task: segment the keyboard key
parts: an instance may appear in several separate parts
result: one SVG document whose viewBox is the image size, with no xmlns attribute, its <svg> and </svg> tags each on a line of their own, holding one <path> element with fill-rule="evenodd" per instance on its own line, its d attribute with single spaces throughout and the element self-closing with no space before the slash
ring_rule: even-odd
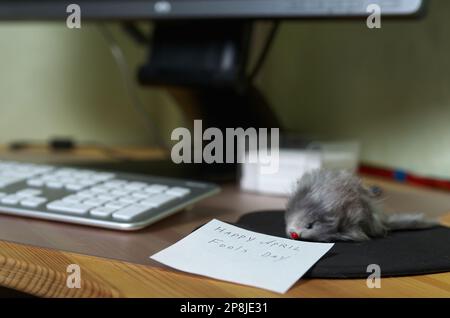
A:
<svg viewBox="0 0 450 318">
<path fill-rule="evenodd" d="M 62 201 L 68 203 L 81 203 L 81 202 L 86 199 L 79 196 L 78 197 L 78 193 L 77 195 L 71 195 L 63 198 Z"/>
<path fill-rule="evenodd" d="M 163 185 L 153 185 L 146 187 L 144 190 L 145 192 L 153 194 L 158 193 L 160 193 L 168 189 L 168 187 Z"/>
<path fill-rule="evenodd" d="M 146 187 L 147 185 L 147 184 L 140 182 L 132 182 L 124 186 L 124 189 L 127 190 L 133 191 L 140 190 Z"/>
<path fill-rule="evenodd" d="M 83 189 L 84 187 L 83 185 L 79 184 L 67 184 L 65 187 L 67 190 L 78 191 Z"/>
<path fill-rule="evenodd" d="M 108 188 L 100 186 L 98 186 L 90 188 L 90 191 L 97 194 L 102 193 L 106 193 L 110 190 Z"/>
<path fill-rule="evenodd" d="M 146 212 L 150 210 L 151 209 L 147 206 L 139 205 L 132 205 L 116 212 L 113 214 L 113 218 L 117 220 L 128 221 L 129 221 Z"/>
<path fill-rule="evenodd" d="M 1 200 L 2 203 L 10 205 L 15 205 L 19 203 L 23 198 L 20 197 L 16 195 L 10 195 L 3 197 Z"/>
<path fill-rule="evenodd" d="M 117 209 L 104 207 L 97 207 L 99 208 L 95 208 L 90 211 L 90 214 L 93 216 L 101 218 L 106 218 L 110 216 L 113 212 L 117 211 Z"/>
<path fill-rule="evenodd" d="M 25 189 L 16 193 L 17 196 L 22 197 L 31 197 L 36 196 L 41 194 L 42 192 L 41 190 L 33 189 Z"/>
<path fill-rule="evenodd" d="M 25 199 L 28 200 L 32 200 L 38 202 L 43 203 L 48 201 L 48 199 L 44 197 L 40 197 L 36 196 L 37 197 L 27 198 Z"/>
<path fill-rule="evenodd" d="M 59 189 L 63 188 L 64 184 L 62 182 L 56 181 L 49 181 L 45 184 L 48 188 Z"/>
<path fill-rule="evenodd" d="M 111 173 L 96 173 L 90 178 L 93 180 L 94 180 L 98 182 L 105 181 L 111 179 L 115 177 L 115 174 Z"/>
<path fill-rule="evenodd" d="M 113 202 L 109 202 L 104 205 L 105 207 L 110 208 L 117 209 L 121 209 L 129 205 L 130 204 L 122 202 L 114 201 Z"/>
<path fill-rule="evenodd" d="M 41 179 L 47 182 L 56 181 L 60 180 L 59 179 L 58 176 L 56 176 L 52 174 L 48 175 L 41 176 Z"/>
<path fill-rule="evenodd" d="M 100 200 L 105 200 L 105 202 L 114 200 L 117 197 L 112 196 L 108 194 L 100 194 L 95 197 Z"/>
<path fill-rule="evenodd" d="M 116 196 L 125 196 L 129 194 L 131 192 L 127 190 L 117 189 L 118 190 L 114 190 L 110 192 L 111 195 Z"/>
<path fill-rule="evenodd" d="M 97 182 L 95 180 L 83 179 L 76 182 L 82 185 L 88 187 L 86 186 L 91 186 L 97 184 Z"/>
<path fill-rule="evenodd" d="M 180 197 L 184 196 L 190 193 L 190 190 L 187 188 L 178 187 L 174 187 L 169 189 L 164 193 L 172 195 L 179 197 Z"/>
<path fill-rule="evenodd" d="M 40 187 L 44 186 L 45 182 L 44 180 L 40 179 L 31 179 L 27 181 L 27 185 L 35 187 Z"/>
<path fill-rule="evenodd" d="M 76 172 L 76 169 L 70 168 L 64 168 L 56 170 L 55 174 L 57 175 L 64 176 L 71 176 L 72 174 L 72 173 Z"/>
<path fill-rule="evenodd" d="M 31 198 L 27 198 L 21 201 L 20 203 L 22 206 L 35 208 L 42 204 L 46 202 L 48 200 L 45 198 L 37 197 L 33 197 Z"/>
<path fill-rule="evenodd" d="M 58 180 L 62 183 L 66 184 L 70 183 L 74 183 L 74 179 L 70 177 L 59 177 Z"/>
<path fill-rule="evenodd" d="M 96 196 L 96 193 L 92 192 L 89 190 L 84 190 L 86 191 L 81 191 L 75 194 L 79 197 L 84 198 L 92 198 Z"/>
<path fill-rule="evenodd" d="M 103 200 L 97 199 L 93 198 L 95 199 L 90 199 L 83 201 L 83 204 L 86 205 L 93 207 L 97 207 L 102 205 L 108 201 L 109 200 Z"/>
<path fill-rule="evenodd" d="M 111 180 L 113 181 L 108 181 L 102 184 L 105 187 L 111 189 L 115 189 L 120 188 L 128 183 L 126 181 L 118 180 Z"/>
<path fill-rule="evenodd" d="M 152 196 L 153 195 L 145 192 L 133 192 L 135 193 L 131 193 L 131 196 L 136 198 L 139 199 L 146 199 Z"/>
<path fill-rule="evenodd" d="M 145 200 L 139 202 L 139 204 L 144 205 L 150 207 L 158 207 L 173 200 L 177 198 L 177 197 L 163 193 L 164 194 L 158 194 L 151 197 Z"/>
<path fill-rule="evenodd" d="M 83 204 L 77 203 L 69 203 L 61 201 L 55 201 L 48 204 L 47 205 L 47 209 L 52 211 L 63 212 L 81 215 L 87 214 L 87 213 L 92 207 Z"/>
<path fill-rule="evenodd" d="M 119 202 L 127 204 L 132 204 L 137 202 L 141 199 L 135 197 L 129 196 L 124 196 L 126 197 L 122 197 L 118 199 Z"/>
<path fill-rule="evenodd" d="M 8 177 L 20 179 L 21 179 L 33 176 L 32 175 L 32 174 L 20 172 L 15 169 L 18 169 L 13 167 L 12 169 L 5 170 L 1 172 L 1 175 L 4 177 Z"/>
</svg>

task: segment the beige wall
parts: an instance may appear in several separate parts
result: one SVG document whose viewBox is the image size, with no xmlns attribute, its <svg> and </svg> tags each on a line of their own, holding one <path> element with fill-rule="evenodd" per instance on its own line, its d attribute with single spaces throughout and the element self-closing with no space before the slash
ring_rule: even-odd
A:
<svg viewBox="0 0 450 318">
<path fill-rule="evenodd" d="M 420 173 L 450 176 L 450 1 L 432 1 L 427 18 L 422 21 L 384 22 L 381 30 L 368 30 L 363 23 L 356 22 L 324 23 L 286 23 L 283 27 L 260 82 L 286 125 L 293 130 L 334 138 L 359 138 L 363 147 L 362 160 L 378 164 L 409 169 Z"/>
<path fill-rule="evenodd" d="M 94 141 L 109 144 L 144 144 L 154 142 L 146 129 L 146 124 L 136 112 L 126 91 L 117 66 L 110 53 L 107 45 L 95 25 L 83 25 L 82 30 L 69 30 L 61 23 L 2 23 L 0 30 L 0 144 L 19 139 L 35 139 L 42 140 L 52 136 L 70 136 L 81 141 Z M 157 123 L 166 132 L 177 119 L 177 109 L 166 95 L 158 90 L 145 88 L 139 91 L 151 117 L 157 119 Z M 111 27 L 120 44 L 124 48 L 131 67 L 134 71 L 147 53 L 120 32 L 116 26 Z"/>
<path fill-rule="evenodd" d="M 433 1 L 427 19 L 422 21 L 384 22 L 382 30 L 368 30 L 362 22 L 285 22 L 258 83 L 264 90 L 287 127 L 298 132 L 310 133 L 323 137 L 361 139 L 363 146 L 362 160 L 378 164 L 406 168 L 416 172 L 450 177 L 450 31 L 448 25 L 450 14 L 450 1 Z M 0 29 L 0 143 L 21 139 L 44 139 L 55 135 L 70 136 L 82 141 L 94 141 L 110 144 L 145 144 L 154 142 L 147 134 L 141 118 L 137 116 L 125 91 L 118 70 L 103 40 L 92 25 L 83 25 L 82 30 L 67 30 L 64 25 L 53 23 L 1 23 Z M 169 96 L 158 90 L 145 88 L 140 90 L 141 96 L 167 139 L 172 128 L 182 124 L 180 113 Z M 143 60 L 145 52 L 129 40 L 114 26 L 116 35 L 133 68 Z"/>
</svg>

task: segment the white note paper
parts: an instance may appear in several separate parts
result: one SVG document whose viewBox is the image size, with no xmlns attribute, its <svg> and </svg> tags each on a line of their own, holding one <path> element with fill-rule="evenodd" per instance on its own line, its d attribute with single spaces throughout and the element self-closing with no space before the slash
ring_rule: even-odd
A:
<svg viewBox="0 0 450 318">
<path fill-rule="evenodd" d="M 284 293 L 314 265 L 319 259 L 331 249 L 334 244 L 330 243 L 314 243 L 291 240 L 249 231 L 214 219 L 189 235 L 171 246 L 155 254 L 150 258 L 178 270 L 222 280 L 261 288 L 280 293 Z"/>
</svg>

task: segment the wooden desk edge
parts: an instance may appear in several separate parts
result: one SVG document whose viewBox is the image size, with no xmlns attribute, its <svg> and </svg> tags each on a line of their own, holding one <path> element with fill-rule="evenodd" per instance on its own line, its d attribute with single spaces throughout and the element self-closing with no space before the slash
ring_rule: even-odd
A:
<svg viewBox="0 0 450 318">
<path fill-rule="evenodd" d="M 347 280 L 327 279 L 306 279 L 299 282 L 286 294 L 282 295 L 259 289 L 215 280 L 171 270 L 85 255 L 24 245 L 0 240 L 0 285 L 5 287 L 41 297 L 227 297 L 385 297 L 450 297 L 450 273 L 382 279 L 383 288 L 379 289 L 369 289 L 366 284 L 366 280 L 356 279 Z M 68 267 L 71 263 L 79 266 L 81 275 L 81 288 L 69 288 L 67 282 L 72 282 L 73 272 L 68 272 Z M 450 214 L 441 220 L 443 224 L 450 225 Z"/>
</svg>

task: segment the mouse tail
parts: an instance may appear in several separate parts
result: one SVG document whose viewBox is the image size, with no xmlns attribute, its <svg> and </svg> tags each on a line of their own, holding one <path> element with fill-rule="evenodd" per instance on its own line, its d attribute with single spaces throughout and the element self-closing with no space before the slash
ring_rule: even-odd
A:
<svg viewBox="0 0 450 318">
<path fill-rule="evenodd" d="M 396 214 L 387 216 L 385 223 L 389 230 L 404 230 L 421 229 L 425 229 L 435 227 L 439 225 L 439 221 L 426 218 L 423 214 L 418 213 L 416 214 Z"/>
</svg>

